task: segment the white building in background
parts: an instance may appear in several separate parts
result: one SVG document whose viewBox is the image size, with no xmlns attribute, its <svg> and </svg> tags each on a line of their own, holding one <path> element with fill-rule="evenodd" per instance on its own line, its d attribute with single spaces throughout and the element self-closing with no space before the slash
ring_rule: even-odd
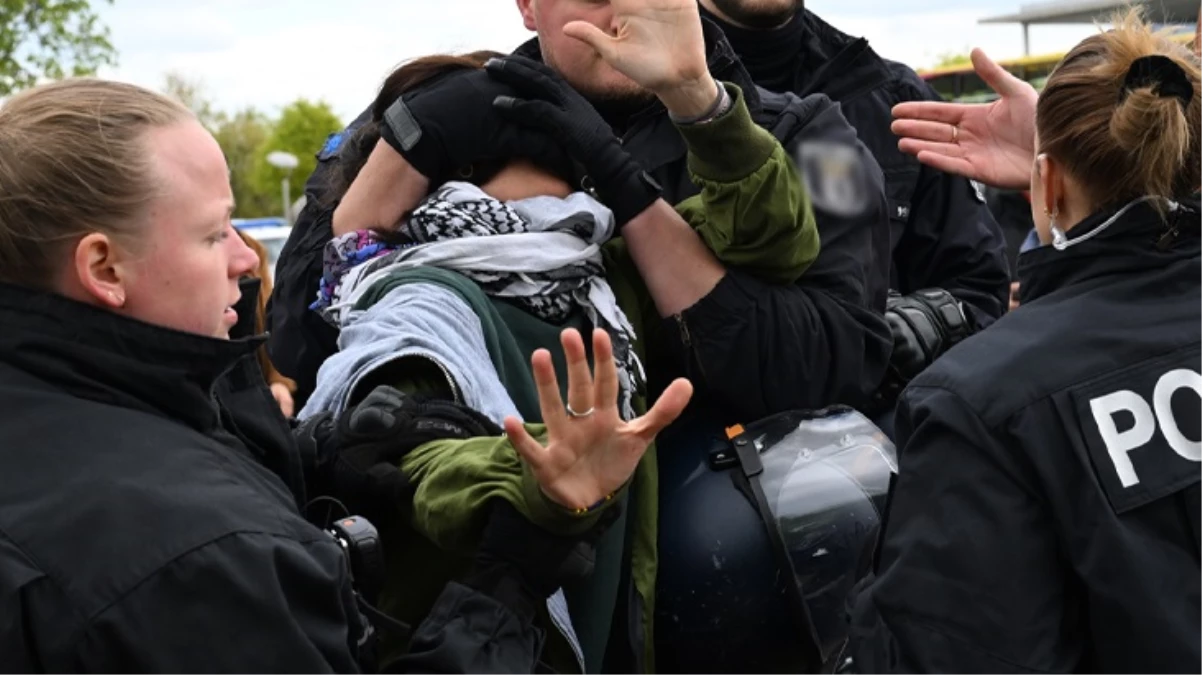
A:
<svg viewBox="0 0 1202 675">
<path fill-rule="evenodd" d="M 1037 24 L 1058 24 L 1103 23 L 1114 13 L 1132 5 L 1143 5 L 1147 21 L 1156 24 L 1186 24 L 1192 28 L 1199 20 L 1200 0 L 1052 0 L 1022 5 L 1017 13 L 985 18 L 979 22 L 992 24 L 1015 23 L 1022 25 L 1024 55 L 1030 55 L 1029 26 Z"/>
</svg>

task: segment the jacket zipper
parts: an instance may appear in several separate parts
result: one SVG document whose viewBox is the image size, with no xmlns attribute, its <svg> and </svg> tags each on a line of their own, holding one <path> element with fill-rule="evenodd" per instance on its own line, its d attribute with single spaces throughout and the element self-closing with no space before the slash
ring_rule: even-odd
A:
<svg viewBox="0 0 1202 675">
<path fill-rule="evenodd" d="M 429 358 L 431 362 L 435 363 L 443 374 L 453 395 L 453 401 L 458 404 L 464 404 L 465 402 L 462 398 L 460 391 L 449 371 L 440 360 Z"/>
<path fill-rule="evenodd" d="M 688 354 L 690 359 L 696 366 L 703 380 L 708 380 L 703 364 L 693 345 L 687 323 L 681 312 L 673 315 L 678 325 L 681 340 Z"/>
</svg>

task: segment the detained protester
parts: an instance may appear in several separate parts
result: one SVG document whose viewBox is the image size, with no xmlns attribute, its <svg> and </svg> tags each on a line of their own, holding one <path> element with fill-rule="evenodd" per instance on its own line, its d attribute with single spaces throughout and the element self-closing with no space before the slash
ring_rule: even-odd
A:
<svg viewBox="0 0 1202 675">
<path fill-rule="evenodd" d="M 291 431 L 264 381 L 255 353 L 262 339 L 229 339 L 241 317 L 253 317 L 254 294 L 241 294 L 239 280 L 259 263 L 231 227 L 232 200 L 228 169 L 216 141 L 181 104 L 133 85 L 79 78 L 41 86 L 13 96 L 0 107 L 0 321 L 0 406 L 0 648 L 5 668 L 21 672 L 336 671 L 372 670 L 372 643 L 355 587 L 368 579 L 354 574 L 343 544 L 302 517 L 302 506 L 325 489 L 372 494 L 390 485 L 370 473 L 372 449 L 395 443 L 399 403 L 385 395 L 370 398 L 344 415 Z M 570 559 L 574 543 L 552 542 L 523 520 L 493 513 L 464 582 L 447 585 L 429 619 L 413 631 L 409 656 L 391 666 L 398 672 L 532 672 L 544 638 L 523 612 L 533 601 L 522 580 L 555 560 L 529 561 L 527 551 Z M 430 413 L 441 436 L 478 433 L 469 412 L 446 405 Z"/>
<path fill-rule="evenodd" d="M 1198 58 L 1187 49 L 1153 33 L 1135 14 L 1117 18 L 1113 29 L 1081 41 L 1057 66 L 1040 96 L 976 53 L 977 69 L 1002 97 L 991 105 L 906 104 L 895 110 L 904 146 L 926 163 L 1004 187 L 1017 188 L 1026 167 L 1040 246 L 1019 255 L 1021 305 L 986 331 L 952 350 L 910 385 L 898 406 L 899 468 L 871 581 L 854 600 L 851 650 L 856 668 L 864 672 L 1198 672 L 1202 665 L 1199 541 L 1199 494 L 1202 296 L 1199 289 L 1200 84 Z"/>
<path fill-rule="evenodd" d="M 823 246 L 814 264 L 792 285 L 769 282 L 734 263 L 707 280 L 707 252 L 696 248 L 696 235 L 667 221 L 654 228 L 647 219 L 628 222 L 621 235 L 660 315 L 644 332 L 649 401 L 675 376 L 685 375 L 698 388 L 690 409 L 656 441 L 656 461 L 673 462 L 660 470 L 678 476 L 705 456 L 707 447 L 728 423 L 753 420 L 781 410 L 869 402 L 881 380 L 892 341 L 884 318 L 888 261 L 872 252 L 888 248 L 888 220 L 879 169 L 827 96 L 774 95 L 753 85 L 712 22 L 701 22 L 695 2 L 674 2 L 668 15 L 701 27 L 709 76 L 738 86 L 754 120 L 774 133 L 793 157 L 819 152 L 826 160 L 804 173 Z M 561 159 L 524 126 L 482 117 L 498 96 L 522 96 L 507 79 L 491 85 L 453 86 L 450 81 L 413 96 L 406 107 L 422 134 L 400 133 L 416 142 L 401 167 L 393 147 L 381 144 L 357 178 L 362 193 L 348 192 L 333 218 L 319 209 L 337 158 L 368 113 L 345 135 L 332 138 L 310 183 L 308 214 L 303 214 L 281 258 L 279 284 L 273 304 L 273 356 L 287 360 L 303 391 L 315 378 L 318 363 L 334 351 L 335 334 L 310 307 L 321 273 L 321 249 L 344 216 L 365 208 L 370 215 L 349 228 L 393 225 L 429 191 L 402 191 L 407 172 L 420 174 L 433 187 L 457 176 L 459 168 L 490 157 L 527 157 L 542 166 L 557 166 Z M 701 190 L 689 179 L 685 145 L 674 121 L 695 121 L 719 101 L 708 95 L 691 111 L 688 93 L 704 67 L 666 67 L 679 76 L 643 89 L 632 83 L 666 66 L 652 51 L 630 43 L 646 31 L 664 29 L 664 24 L 648 22 L 644 2 L 588 2 L 577 0 L 519 1 L 525 24 L 539 36 L 517 52 L 543 60 L 592 102 L 629 152 L 661 186 L 667 203 L 679 203 Z M 601 632 L 585 626 L 581 632 L 608 638 L 605 668 L 624 672 L 651 669 L 650 595 L 645 589 L 638 595 L 622 595 L 612 617 L 599 612 Z M 674 507 L 671 519 L 655 521 L 658 532 L 687 532 L 699 522 L 719 521 L 715 513 Z M 656 578 L 685 580 L 690 561 L 679 557 L 657 571 Z M 673 614 L 673 604 L 655 598 L 656 628 Z M 677 38 L 664 38 L 673 58 L 695 54 Z M 630 209 L 597 186 L 596 195 L 615 212 Z M 616 647 L 628 643 L 642 663 L 627 664 Z M 642 70 L 619 75 L 607 62 L 626 62 Z M 591 179 L 608 175 L 603 166 L 584 166 Z M 645 183 L 617 193 L 645 196 Z M 660 509 L 677 499 L 661 487 Z M 457 139 L 443 147 L 425 140 L 434 137 Z M 770 203 L 780 197 L 764 190 L 756 197 Z M 458 128 L 463 110 L 472 110 L 470 123 Z M 726 480 L 727 493 L 738 497 L 737 485 Z M 639 550 L 653 550 L 655 539 L 642 542 Z M 756 555 L 754 550 L 731 550 L 731 555 Z M 674 543 L 659 546 L 661 561 Z M 574 36 L 591 35 L 595 48 Z M 671 643 L 655 657 L 679 650 Z M 640 579 L 649 579 L 646 567 L 636 569 Z M 731 614 L 717 604 L 708 613 Z"/>
<path fill-rule="evenodd" d="M 879 168 L 837 110 L 824 95 L 807 98 L 772 94 L 755 86 L 712 22 L 700 20 L 695 2 L 658 3 L 664 25 L 702 25 L 701 44 L 691 31 L 635 58 L 642 32 L 661 29 L 642 15 L 650 10 L 639 0 L 519 0 L 522 21 L 539 36 L 516 50 L 515 55 L 543 61 L 590 102 L 652 180 L 630 184 L 633 195 L 661 194 L 673 206 L 699 193 L 689 174 L 686 147 L 674 122 L 702 122 L 721 101 L 715 80 L 737 85 L 753 119 L 777 137 L 792 157 L 812 143 L 827 159 L 818 170 L 804 172 L 822 242 L 820 255 L 796 284 L 773 284 L 733 267 L 717 278 L 689 228 L 635 221 L 621 233 L 660 313 L 647 348 L 651 393 L 684 375 L 698 387 L 690 417 L 719 425 L 796 407 L 817 407 L 836 402 L 855 404 L 869 400 L 884 373 L 891 340 L 883 312 L 887 287 L 888 260 L 872 256 L 873 249 L 888 249 L 888 219 Z M 271 309 L 271 354 L 283 372 L 297 380 L 302 401 L 312 392 L 318 367 L 336 348 L 337 332 L 309 309 L 322 273 L 321 251 L 333 232 L 321 209 L 331 167 L 350 133 L 371 116 L 367 112 L 343 134 L 331 138 L 307 187 L 308 202 L 283 252 Z M 525 120 L 522 125 L 487 119 L 472 126 L 457 127 L 459 111 L 489 109 L 497 95 L 520 96 L 509 81 L 499 80 L 491 87 L 447 89 L 408 105 L 413 121 L 424 132 L 407 159 L 432 187 L 442 184 L 458 168 L 479 159 L 541 156 L 547 143 L 524 128 L 539 121 L 529 110 L 513 111 L 506 120 Z M 400 216 L 405 202 L 415 205 L 425 190 L 373 205 L 378 211 L 365 220 L 391 225 Z M 381 154 L 365 167 L 365 174 L 400 165 Z M 433 134 L 458 140 L 435 153 L 423 140 Z M 362 207 L 352 191 L 344 201 L 343 214 Z M 601 201 L 616 212 L 624 208 L 597 186 Z"/>
<path fill-rule="evenodd" d="M 821 92 L 840 104 L 840 109 L 883 169 L 889 203 L 890 235 L 888 247 L 882 254 L 890 264 L 887 316 L 894 336 L 889 371 L 872 407 L 881 413 L 891 408 L 904 384 L 957 342 L 989 325 L 1005 311 L 1008 274 L 1004 257 L 1005 241 L 987 206 L 980 187 L 959 176 L 923 165 L 899 149 L 890 128 L 892 106 L 905 101 L 940 100 L 938 95 L 908 66 L 879 57 L 864 39 L 846 35 L 804 7 L 804 0 L 700 0 L 704 15 L 716 21 L 756 84 L 771 91 L 808 95 Z"/>
<path fill-rule="evenodd" d="M 490 501 L 505 501 L 542 527 L 565 534 L 579 531 L 608 507 L 622 505 L 628 520 L 598 544 L 591 579 L 561 579 L 548 568 L 545 578 L 548 655 L 552 668 L 600 671 L 608 659 L 621 659 L 640 672 L 651 667 L 651 651 L 640 629 L 654 606 L 656 499 L 655 456 L 627 451 L 607 460 L 605 472 L 619 479 L 601 492 L 578 494 L 563 477 L 539 491 L 533 480 L 552 465 L 518 422 L 544 424 L 556 453 L 586 453 L 585 442 L 611 446 L 601 432 L 634 434 L 645 444 L 685 406 L 684 382 L 671 385 L 643 417 L 643 333 L 658 320 L 656 300 L 642 283 L 626 243 L 615 235 L 648 220 L 663 228 L 686 227 L 693 247 L 706 247 L 712 287 L 728 263 L 776 283 L 793 283 L 816 257 L 819 241 L 803 183 L 778 141 L 753 123 L 740 89 L 728 83 L 713 119 L 678 126 L 700 194 L 673 209 L 662 200 L 592 106 L 543 64 L 518 57 L 491 59 L 479 52 L 465 57 L 431 56 L 407 64 L 387 78 L 369 121 L 357 130 L 341 153 L 330 205 L 337 235 L 327 246 L 318 309 L 340 329 L 339 350 L 322 365 L 314 392 L 300 416 L 343 409 L 380 384 L 390 384 L 415 396 L 465 403 L 499 426 L 507 420 L 507 437 L 456 439 L 394 449 L 391 457 L 415 486 L 411 524 L 423 541 L 393 537 L 411 553 L 390 570 L 382 607 L 411 621 L 422 617 L 433 597 L 415 589 L 440 586 L 477 542 L 476 523 Z M 496 89 L 495 81 L 509 82 L 523 97 L 496 100 L 504 117 L 536 113 L 557 146 L 590 171 L 598 194 L 614 207 L 570 186 L 572 166 L 544 167 L 522 160 L 478 161 L 455 170 L 454 176 L 412 208 L 397 231 L 343 230 L 339 212 L 357 191 L 374 187 L 359 180 L 378 141 L 421 164 L 430 148 L 404 146 L 406 115 L 463 88 Z M 617 408 L 602 408 L 590 393 L 567 389 L 567 418 L 539 405 L 543 392 L 515 366 L 540 349 L 555 347 L 563 330 L 602 329 L 606 346 L 592 356 L 617 363 Z M 620 595 L 642 609 L 632 639 L 611 628 Z M 567 359 L 555 362 L 560 375 L 586 367 L 589 356 L 576 338 L 564 343 Z M 619 431 L 598 430 L 595 437 L 556 440 L 556 436 L 602 419 Z M 408 190 L 418 176 L 409 176 L 363 203 L 373 204 Z"/>
</svg>

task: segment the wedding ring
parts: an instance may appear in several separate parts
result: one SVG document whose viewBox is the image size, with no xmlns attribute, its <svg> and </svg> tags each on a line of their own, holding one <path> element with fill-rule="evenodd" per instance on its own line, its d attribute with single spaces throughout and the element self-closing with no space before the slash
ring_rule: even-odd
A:
<svg viewBox="0 0 1202 675">
<path fill-rule="evenodd" d="M 959 134 L 958 125 L 952 125 L 952 144 L 958 144 L 958 138 Z"/>
<path fill-rule="evenodd" d="M 566 411 L 569 417 L 576 418 L 583 418 L 592 415 L 595 411 L 595 406 L 588 409 L 582 412 L 577 412 L 572 408 L 570 404 L 566 404 Z"/>
</svg>

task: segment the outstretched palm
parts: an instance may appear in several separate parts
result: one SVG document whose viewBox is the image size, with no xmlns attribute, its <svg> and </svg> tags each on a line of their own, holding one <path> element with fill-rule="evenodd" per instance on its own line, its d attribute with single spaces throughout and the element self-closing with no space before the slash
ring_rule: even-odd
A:
<svg viewBox="0 0 1202 675">
<path fill-rule="evenodd" d="M 567 361 L 569 380 L 567 406 L 562 402 L 549 352 L 540 349 L 532 356 L 532 366 L 547 434 L 546 447 L 530 435 L 519 421 L 513 417 L 505 419 L 505 430 L 518 453 L 526 460 L 545 494 L 556 503 L 571 509 L 588 508 L 616 491 L 630 479 L 647 448 L 658 432 L 678 417 L 691 398 L 692 386 L 687 380 L 679 379 L 672 383 L 645 415 L 630 421 L 621 420 L 618 409 L 618 377 L 610 339 L 604 331 L 594 330 L 593 341 L 595 380 L 589 370 L 582 339 L 578 331 L 567 329 L 561 339 Z"/>
<path fill-rule="evenodd" d="M 897 105 L 893 110 L 895 118 L 891 130 L 900 137 L 899 148 L 904 152 L 916 155 L 920 161 L 940 170 L 965 176 L 1000 188 L 1021 189 L 1028 188 L 1034 153 L 1035 114 L 1038 95 L 1032 86 L 1008 73 L 976 48 L 972 53 L 975 71 L 1001 98 L 989 104 L 965 104 L 934 102 L 908 102 Z"/>
<path fill-rule="evenodd" d="M 564 33 L 588 44 L 612 67 L 652 92 L 704 77 L 707 72 L 705 45 L 696 0 L 610 0 L 617 28 L 613 36 L 584 21 L 573 21 L 564 26 Z"/>
</svg>

